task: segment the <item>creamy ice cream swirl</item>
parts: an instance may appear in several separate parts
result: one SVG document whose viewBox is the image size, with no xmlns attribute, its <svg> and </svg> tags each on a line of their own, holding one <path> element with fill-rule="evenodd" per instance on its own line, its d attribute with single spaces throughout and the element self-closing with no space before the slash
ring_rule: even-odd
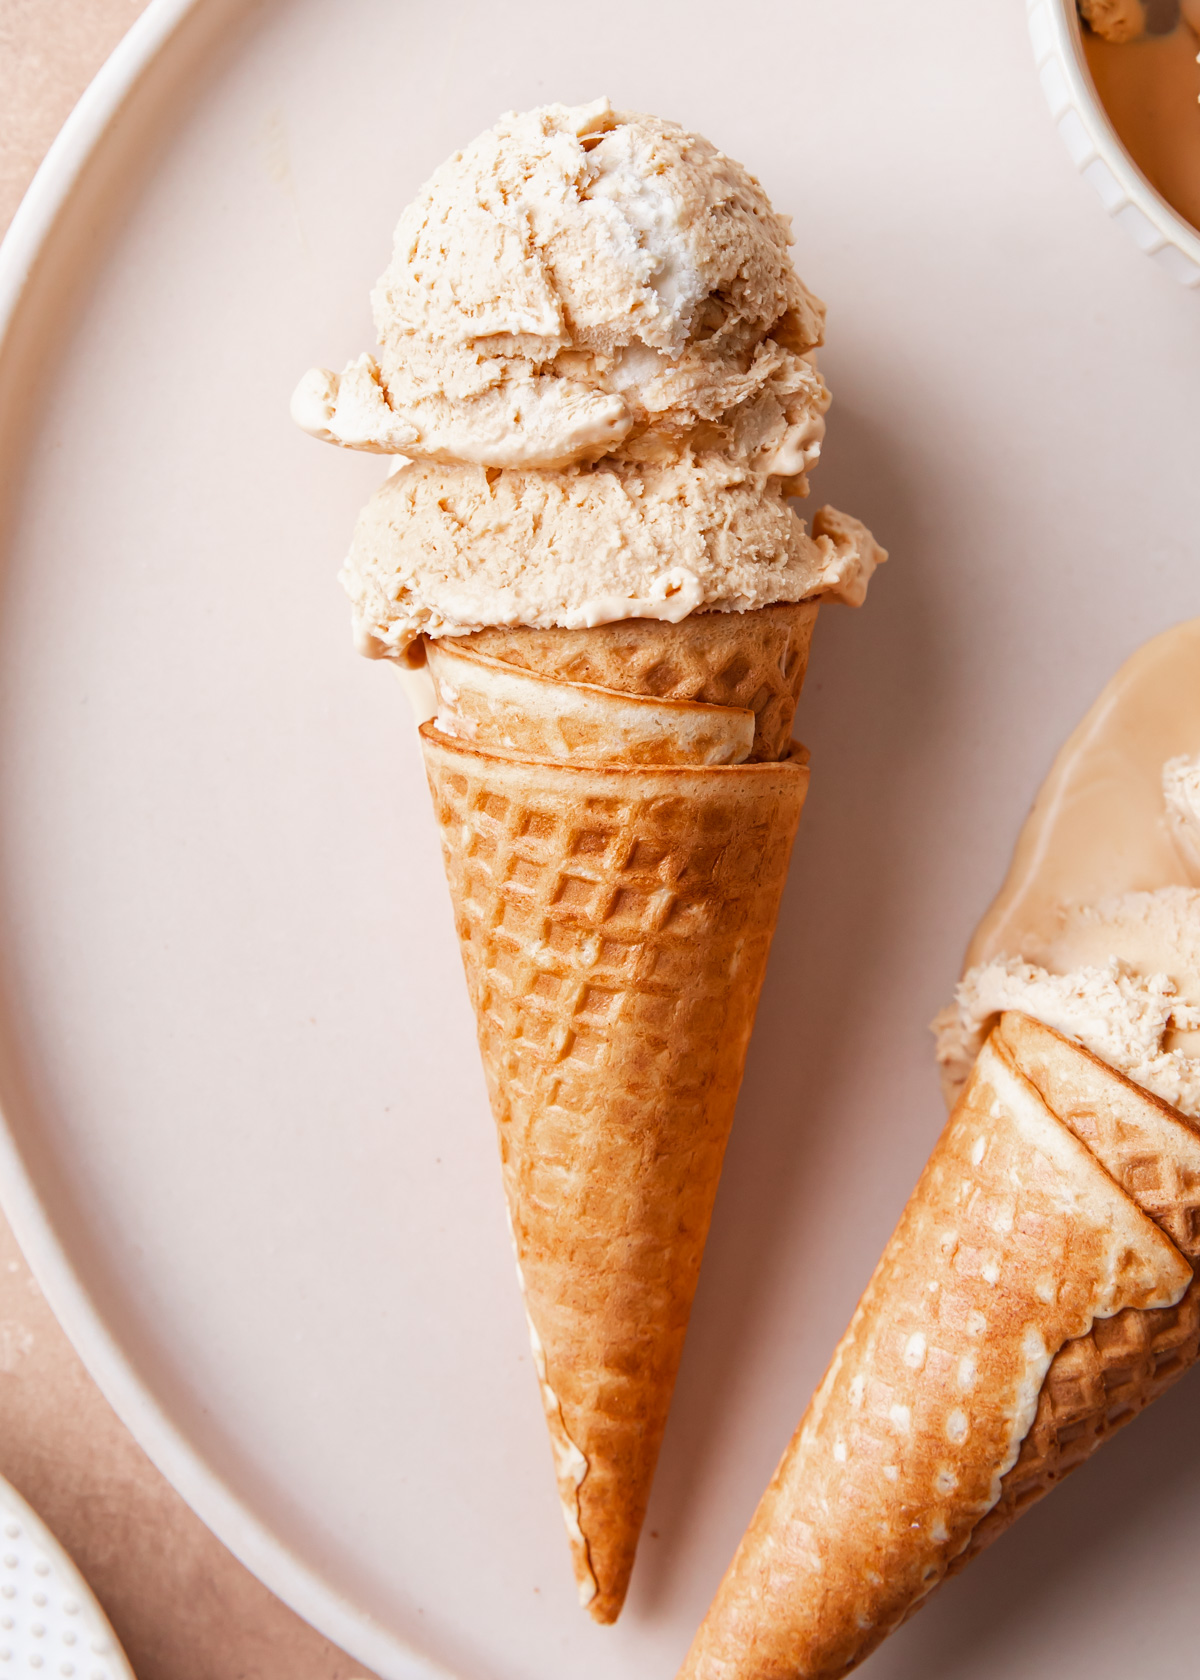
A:
<svg viewBox="0 0 1200 1680">
<path fill-rule="evenodd" d="M 824 307 L 801 283 L 790 261 L 791 230 L 752 175 L 701 137 L 652 116 L 616 112 L 603 101 L 510 114 L 442 166 L 400 218 L 391 262 L 372 294 L 380 353 L 362 356 L 341 374 L 313 369 L 297 390 L 292 413 L 313 434 L 350 447 L 493 467 L 554 468 L 611 454 L 652 459 L 655 448 L 705 427 L 704 445 L 737 454 L 762 473 L 800 481 L 819 452 L 829 395 L 811 358 L 822 337 Z"/>
<path fill-rule="evenodd" d="M 1163 767 L 1164 821 L 1185 869 L 1196 884 L 1200 884 L 1200 757 L 1179 756 L 1168 761 Z"/>
<path fill-rule="evenodd" d="M 885 555 L 861 523 L 828 507 L 818 511 L 810 536 L 776 484 L 771 486 L 720 456 L 687 456 L 665 463 L 612 462 L 558 472 L 505 471 L 410 462 L 385 481 L 361 513 L 341 579 L 351 599 L 359 648 L 374 657 L 401 657 L 417 635 L 454 635 L 498 625 L 579 628 L 636 617 L 678 621 L 698 610 L 739 611 L 821 595 L 861 605 L 873 570 Z"/>
<path fill-rule="evenodd" d="M 362 651 L 403 661 L 416 638 L 466 634 L 490 626 L 583 628 L 634 617 L 679 621 L 695 611 L 739 612 L 819 596 L 859 605 L 884 551 L 858 522 L 827 508 L 818 512 L 810 535 L 786 498 L 808 493 L 807 474 L 820 455 L 830 395 L 815 364 L 825 309 L 800 281 L 790 259 L 791 229 L 751 174 L 700 136 L 652 116 L 617 112 L 605 101 L 509 114 L 439 168 L 398 222 L 392 261 L 373 292 L 379 355 L 363 354 L 340 374 L 311 369 L 293 396 L 293 417 L 318 438 L 395 457 L 397 466 L 362 511 L 342 574 Z"/>
</svg>

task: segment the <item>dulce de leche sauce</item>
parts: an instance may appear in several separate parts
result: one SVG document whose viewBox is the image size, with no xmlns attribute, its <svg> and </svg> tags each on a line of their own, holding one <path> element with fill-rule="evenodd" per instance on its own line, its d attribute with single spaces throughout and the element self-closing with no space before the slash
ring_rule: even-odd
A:
<svg viewBox="0 0 1200 1680">
<path fill-rule="evenodd" d="M 1200 230 L 1200 63 L 1200 36 L 1183 15 L 1168 33 L 1150 34 L 1119 44 L 1085 27 L 1082 33 L 1089 69 L 1100 100 L 1127 151 L 1148 181 L 1183 218 Z M 1186 10 L 1196 23 L 1197 2 L 1190 0 Z"/>
</svg>

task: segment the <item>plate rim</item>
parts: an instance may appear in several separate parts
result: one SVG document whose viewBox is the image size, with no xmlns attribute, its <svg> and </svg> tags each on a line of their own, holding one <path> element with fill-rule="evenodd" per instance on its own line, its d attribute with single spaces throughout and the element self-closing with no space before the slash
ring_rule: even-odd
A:
<svg viewBox="0 0 1200 1680">
<path fill-rule="evenodd" d="M 450 1671 L 384 1629 L 369 1614 L 339 1594 L 293 1553 L 237 1496 L 170 1419 L 104 1321 L 84 1281 L 64 1250 L 23 1156 L 18 1140 L 0 1101 L 0 1203 L 25 1258 L 54 1315 L 107 1401 L 155 1466 L 220 1542 L 263 1584 L 314 1629 L 387 1680 L 455 1680 Z M 82 173 L 103 145 L 124 105 L 184 21 L 204 8 L 208 0 L 150 0 L 89 84 L 49 148 L 0 243 L 0 363 L 11 348 L 27 287 L 50 250 Z"/>
</svg>

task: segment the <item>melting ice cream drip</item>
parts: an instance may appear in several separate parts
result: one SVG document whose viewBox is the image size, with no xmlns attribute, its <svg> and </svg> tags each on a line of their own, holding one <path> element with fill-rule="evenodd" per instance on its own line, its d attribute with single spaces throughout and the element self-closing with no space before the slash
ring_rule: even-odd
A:
<svg viewBox="0 0 1200 1680">
<path fill-rule="evenodd" d="M 956 990 L 954 1003 L 939 1013 L 933 1024 L 947 1101 L 955 1101 L 997 1016 L 1007 1009 L 1019 1010 L 1064 1034 L 1184 1113 L 1200 1119 L 1200 1052 L 1189 1036 L 1200 1031 L 1200 764 L 1199 756 L 1173 758 L 1163 768 L 1164 818 L 1179 851 L 1182 869 L 1196 885 L 1166 886 L 1155 891 L 1118 894 L 1093 906 L 1063 905 L 1059 953 L 1104 951 L 1101 960 L 1051 968 L 1026 960 L 1019 954 L 1002 955 L 968 970 Z"/>
<path fill-rule="evenodd" d="M 1170 760 L 1163 767 L 1163 784 L 1166 825 L 1190 880 L 1200 886 L 1200 754 L 1193 758 L 1182 756 Z"/>
</svg>

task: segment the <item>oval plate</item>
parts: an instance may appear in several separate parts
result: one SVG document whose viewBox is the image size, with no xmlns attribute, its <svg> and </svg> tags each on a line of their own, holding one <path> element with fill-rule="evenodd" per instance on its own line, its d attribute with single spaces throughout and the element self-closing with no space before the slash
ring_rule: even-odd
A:
<svg viewBox="0 0 1200 1680">
<path fill-rule="evenodd" d="M 743 28 L 708 0 L 603 14 L 559 0 L 429 7 L 378 0 L 156 0 L 55 146 L 5 249 L 0 367 L 0 1185 L 17 1233 L 57 1313 L 121 1416 L 198 1512 L 267 1584 L 386 1680 L 660 1679 L 674 1668 L 941 1124 L 928 1032 L 1051 755 L 1122 658 L 1154 631 L 1197 610 L 1196 317 L 1192 301 L 1108 235 L 1043 118 L 1020 10 L 930 0 L 917 30 L 886 0 L 767 0 Z M 288 423 L 289 392 L 312 362 L 340 365 L 372 341 L 367 299 L 399 210 L 437 163 L 504 109 L 601 93 L 691 124 L 749 163 L 797 226 L 799 271 L 832 305 L 826 366 L 836 399 L 816 494 L 866 518 L 893 552 L 864 612 L 823 611 L 799 724 L 814 774 L 635 1582 L 621 1623 L 598 1629 L 577 1608 L 508 1240 L 492 1131 L 416 742 L 397 683 L 353 655 L 336 568 L 380 463 L 313 444 Z M 1087 1655 L 1089 1680 L 1136 1671 L 1152 1631 L 1162 1672 L 1200 1636 L 1200 1609 L 1181 1572 L 1196 1542 L 1200 1481 L 1183 1394 L 1036 1514 L 891 1642 L 872 1672 L 1061 1676 L 1064 1642 Z"/>
</svg>

